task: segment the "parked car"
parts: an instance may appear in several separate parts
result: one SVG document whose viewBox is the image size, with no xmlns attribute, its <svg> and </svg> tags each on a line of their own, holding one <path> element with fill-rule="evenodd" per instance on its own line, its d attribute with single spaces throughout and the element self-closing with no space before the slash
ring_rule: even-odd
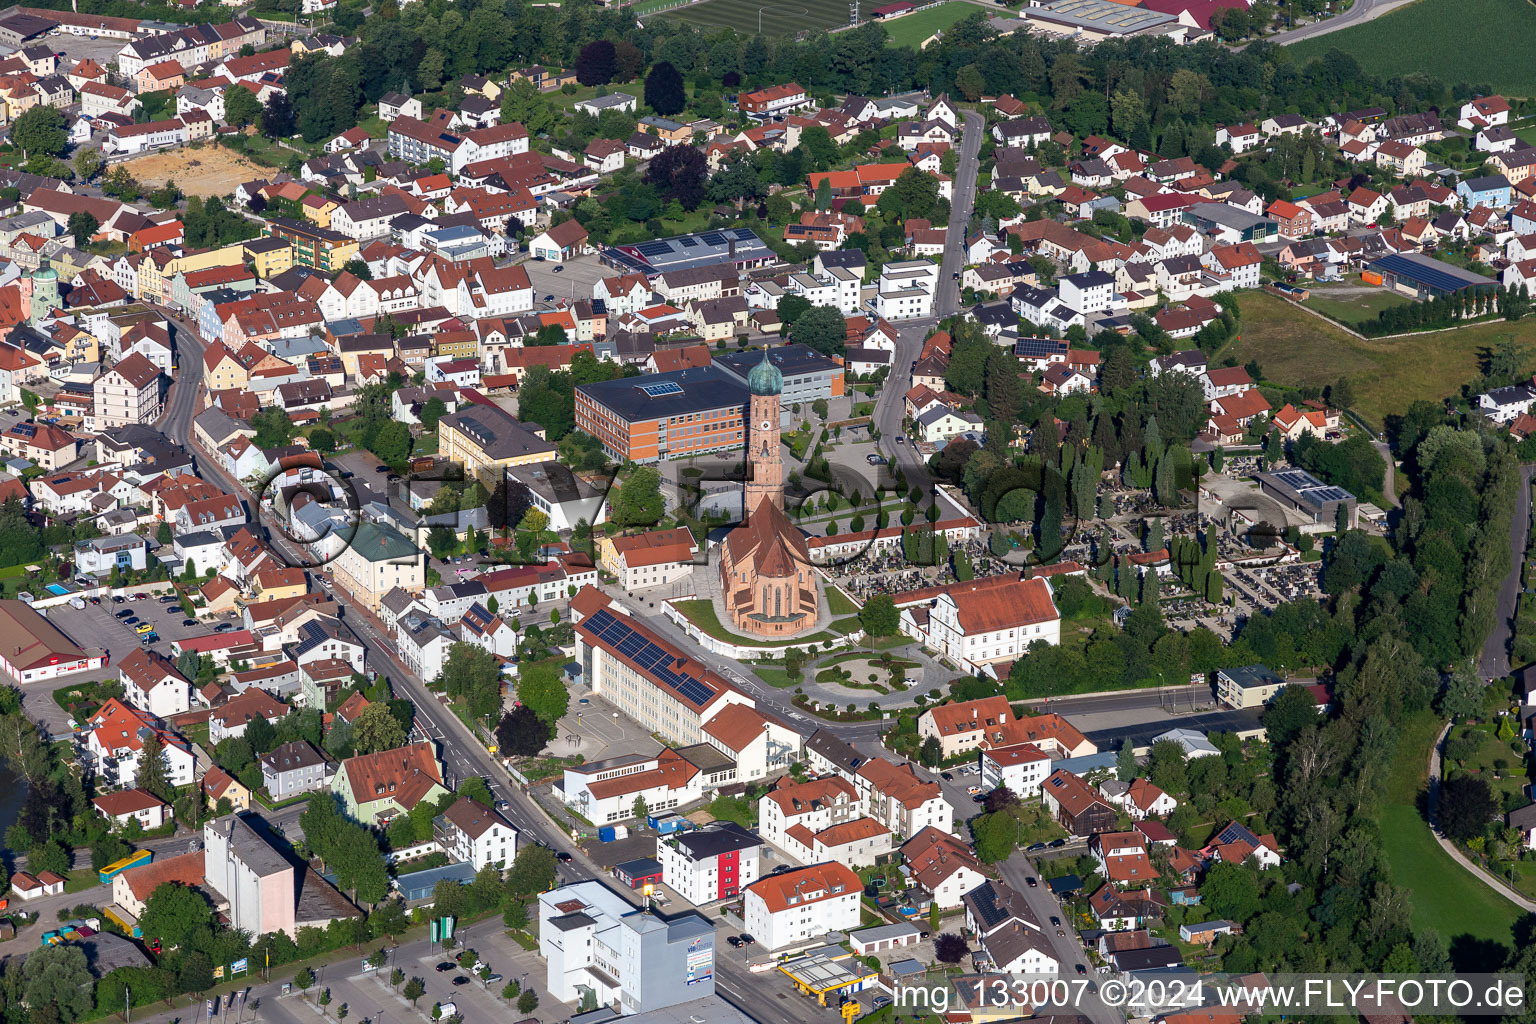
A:
<svg viewBox="0 0 1536 1024">
<path fill-rule="evenodd" d="M 219 633 L 231 631 L 234 627 L 232 623 L 226 622 L 221 622 L 214 627 L 214 632 Z"/>
<path fill-rule="evenodd" d="M 439 963 L 435 967 L 435 971 L 440 973 L 456 969 L 458 965 L 451 961 L 444 961 Z"/>
</svg>

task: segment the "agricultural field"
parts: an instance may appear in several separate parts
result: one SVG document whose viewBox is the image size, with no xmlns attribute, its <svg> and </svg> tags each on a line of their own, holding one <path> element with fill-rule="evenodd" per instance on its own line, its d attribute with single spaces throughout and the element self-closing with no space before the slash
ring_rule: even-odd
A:
<svg viewBox="0 0 1536 1024">
<path fill-rule="evenodd" d="M 959 0 L 954 1 L 898 18 L 884 23 L 888 38 L 888 46 L 917 48 L 934 33 L 983 10 L 977 5 Z"/>
<path fill-rule="evenodd" d="M 1335 48 L 1352 55 L 1366 72 L 1386 77 L 1420 72 L 1450 85 L 1462 82 L 1513 95 L 1536 95 L 1536 65 L 1529 57 L 1536 49 L 1536 8 L 1524 0 L 1423 0 L 1366 23 L 1297 43 L 1290 48 L 1299 63 L 1322 57 Z"/>
<path fill-rule="evenodd" d="M 1429 333 L 1404 338 L 1363 340 L 1283 299 L 1264 292 L 1244 292 L 1240 298 L 1241 322 L 1240 336 L 1219 353 L 1215 363 L 1232 356 L 1240 364 L 1257 359 L 1267 379 L 1282 385 L 1327 385 L 1347 375 L 1356 394 L 1355 410 L 1379 427 L 1387 414 L 1402 413 L 1416 399 L 1435 401 L 1458 394 L 1461 385 L 1479 375 L 1479 362 L 1508 336 L 1532 359 L 1536 361 L 1536 317 L 1513 323 L 1494 321 L 1450 331 Z"/>
<path fill-rule="evenodd" d="M 757 33 L 760 23 L 762 34 L 773 36 L 793 36 L 808 30 L 824 30 L 846 25 L 849 18 L 849 0 L 704 0 L 698 3 L 667 10 L 652 16 L 674 19 L 707 28 L 731 28 L 748 35 Z"/>
</svg>

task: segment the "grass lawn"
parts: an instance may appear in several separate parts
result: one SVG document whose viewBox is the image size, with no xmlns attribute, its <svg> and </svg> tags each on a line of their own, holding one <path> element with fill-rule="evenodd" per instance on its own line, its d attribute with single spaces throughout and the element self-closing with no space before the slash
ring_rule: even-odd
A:
<svg viewBox="0 0 1536 1024">
<path fill-rule="evenodd" d="M 1366 23 L 1288 46 L 1299 66 L 1339 48 L 1357 59 L 1365 72 L 1387 77 L 1416 71 L 1448 83 L 1472 80 L 1489 85 L 1493 91 L 1526 96 L 1536 94 L 1536 66 L 1529 57 L 1536 48 L 1536 10 L 1523 0 L 1423 0 Z"/>
<path fill-rule="evenodd" d="M 1410 300 L 1406 297 L 1386 289 L 1373 289 L 1369 292 L 1337 294 L 1344 290 L 1325 287 L 1312 287 L 1305 305 L 1331 318 L 1352 324 L 1360 320 L 1374 319 L 1380 311 L 1390 307 L 1407 304 Z"/>
<path fill-rule="evenodd" d="M 1230 355 L 1240 363 L 1258 359 L 1266 378 L 1278 384 L 1324 386 L 1347 375 L 1357 396 L 1354 409 L 1377 424 L 1389 413 L 1402 413 L 1416 398 L 1437 401 L 1459 393 L 1459 387 L 1479 374 L 1479 358 L 1510 336 L 1528 357 L 1536 353 L 1536 318 L 1515 323 L 1500 321 L 1479 324 L 1452 331 L 1388 340 L 1360 340 L 1282 299 L 1264 292 L 1244 292 L 1240 299 L 1242 321 L 1240 338 L 1223 349 L 1213 364 Z"/>
<path fill-rule="evenodd" d="M 1512 945 L 1512 928 L 1521 914 L 1518 908 L 1478 880 L 1437 844 L 1418 806 L 1425 788 L 1429 749 L 1443 724 L 1437 717 L 1425 711 L 1401 723 L 1398 750 L 1388 778 L 1386 796 L 1379 820 L 1383 846 L 1395 883 L 1412 890 L 1413 924 L 1416 929 L 1433 928 L 1449 942 L 1455 960 L 1458 940 L 1473 939 Z M 1458 969 L 1469 969 L 1469 965 L 1457 963 Z"/>
<path fill-rule="evenodd" d="M 715 798 L 708 806 L 708 810 L 716 819 L 735 822 L 749 829 L 756 826 L 757 817 L 756 808 L 752 802 L 743 797 L 722 796 Z"/>
<path fill-rule="evenodd" d="M 857 614 L 859 608 L 842 590 L 834 587 L 828 587 L 825 592 L 829 609 L 834 616 L 844 616 Z"/>
<path fill-rule="evenodd" d="M 898 47 L 908 47 L 917 48 L 934 33 L 959 21 L 980 10 L 977 5 L 961 2 L 952 2 L 892 20 L 884 25 L 888 36 L 887 45 Z"/>
<path fill-rule="evenodd" d="M 833 633 L 821 632 L 787 640 L 778 641 L 766 638 L 749 637 L 736 634 L 720 622 L 712 601 L 708 599 L 685 600 L 671 602 L 689 621 L 714 638 L 746 646 L 785 648 L 793 646 L 807 648 L 814 644 L 837 639 Z M 832 623 L 835 629 L 838 623 Z"/>
</svg>

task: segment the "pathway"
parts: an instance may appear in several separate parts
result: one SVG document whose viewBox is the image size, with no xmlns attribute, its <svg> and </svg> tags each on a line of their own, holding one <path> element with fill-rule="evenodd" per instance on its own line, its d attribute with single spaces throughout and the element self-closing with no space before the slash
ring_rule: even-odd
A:
<svg viewBox="0 0 1536 1024">
<path fill-rule="evenodd" d="M 1508 899 L 1527 912 L 1536 912 L 1536 903 L 1512 889 L 1508 884 L 1499 879 L 1471 860 L 1452 842 L 1443 836 L 1435 824 L 1436 807 L 1441 779 L 1441 747 L 1451 727 L 1449 722 L 1438 736 L 1431 750 L 1429 765 L 1429 780 L 1427 798 L 1428 825 L 1438 844 L 1463 867 L 1500 895 Z"/>
</svg>

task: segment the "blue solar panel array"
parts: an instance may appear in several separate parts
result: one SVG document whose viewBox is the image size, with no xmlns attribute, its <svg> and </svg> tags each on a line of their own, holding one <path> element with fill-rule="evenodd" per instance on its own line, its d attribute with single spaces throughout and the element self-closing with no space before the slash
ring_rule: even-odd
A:
<svg viewBox="0 0 1536 1024">
<path fill-rule="evenodd" d="M 638 668 L 650 674 L 672 689 L 682 698 L 696 705 L 704 705 L 715 695 L 715 689 L 695 676 L 671 669 L 672 655 L 634 630 L 626 623 L 605 609 L 595 613 L 582 623 L 583 627 L 604 642 L 613 646 L 620 654 Z"/>
</svg>

